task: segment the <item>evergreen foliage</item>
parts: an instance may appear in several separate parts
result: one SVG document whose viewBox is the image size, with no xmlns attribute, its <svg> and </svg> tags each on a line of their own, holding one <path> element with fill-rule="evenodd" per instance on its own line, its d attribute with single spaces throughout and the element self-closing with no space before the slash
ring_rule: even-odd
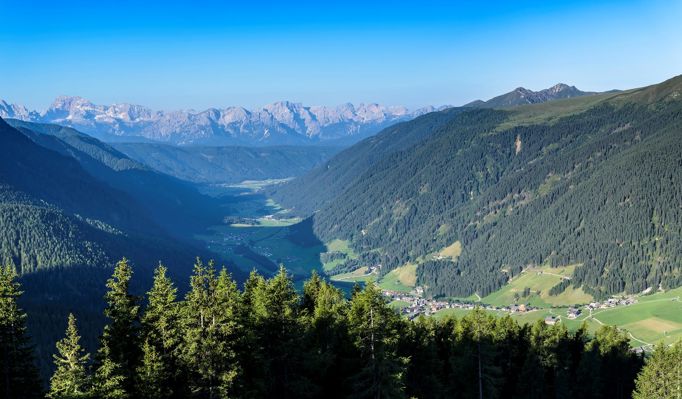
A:
<svg viewBox="0 0 682 399">
<path fill-rule="evenodd" d="M 115 267 L 112 277 L 106 283 L 108 290 L 104 298 L 107 303 L 104 313 L 109 322 L 105 325 L 101 340 L 101 346 L 107 350 L 100 351 L 98 358 L 99 367 L 111 367 L 108 371 L 117 378 L 120 377 L 122 388 L 131 395 L 135 393 L 133 389 L 135 378 L 135 373 L 140 357 L 139 333 L 140 313 L 139 299 L 131 294 L 129 290 L 130 281 L 133 273 L 132 268 L 127 259 L 123 258 Z"/>
<path fill-rule="evenodd" d="M 347 259 L 332 274 L 353 270 L 361 266 L 381 266 L 381 276 L 407 263 L 418 263 L 417 284 L 427 287 L 429 295 L 462 297 L 491 294 L 528 266 L 547 264 L 554 266 L 577 264 L 571 284 L 598 298 L 622 292 L 637 293 L 651 287 L 673 288 L 682 285 L 682 213 L 678 204 L 682 202 L 682 174 L 678 173 L 681 163 L 682 102 L 677 94 L 682 87 L 682 76 L 661 84 L 631 92 L 604 96 L 577 112 L 569 106 L 565 112 L 560 102 L 510 110 L 472 109 L 429 114 L 405 124 L 400 124 L 337 155 L 324 166 L 274 190 L 275 199 L 305 216 L 313 214 L 315 232 L 326 242 L 336 239 L 348 240 L 360 259 Z M 464 248 L 456 260 L 435 256 L 457 240 Z M 569 283 L 561 283 L 552 293 L 561 293 Z"/>
<path fill-rule="evenodd" d="M 167 278 L 163 265 L 157 268 L 146 306 L 141 315 L 141 328 L 122 328 L 137 324 L 137 301 L 127 293 L 125 282 L 132 273 L 127 262 L 121 260 L 109 282 L 107 339 L 102 338 L 92 389 L 87 391 L 87 357 L 79 347 L 74 318 L 70 318 L 66 338 L 58 343 L 60 365 L 52 380 L 54 389 L 69 386 L 73 375 L 83 375 L 82 391 L 96 398 L 257 398 L 261 397 L 324 398 L 480 398 L 629 398 L 635 388 L 635 380 L 644 360 L 630 349 L 626 334 L 612 327 L 604 327 L 591 337 L 583 328 L 572 334 L 560 323 L 551 327 L 542 322 L 521 326 L 508 317 L 499 318 L 478 309 L 461 318 L 407 320 L 391 309 L 380 290 L 372 284 L 354 290 L 350 299 L 318 275 L 307 281 L 299 295 L 284 267 L 268 280 L 253 272 L 241 291 L 225 269 L 217 272 L 212 262 L 196 261 L 189 291 L 183 301 L 177 301 L 173 283 Z M 677 369 L 668 365 L 680 357 L 678 349 L 659 348 L 638 378 L 639 397 L 646 397 L 662 378 L 675 380 Z M 115 332 L 129 331 L 128 341 L 135 344 L 136 349 L 109 348 Z M 135 365 L 130 376 L 127 369 L 122 364 Z M 53 397 L 89 397 L 77 396 L 49 394 Z M 666 389 L 676 389 L 674 384 L 665 384 Z"/>
<path fill-rule="evenodd" d="M 661 343 L 657 345 L 651 357 L 648 358 L 643 368 L 637 377 L 636 384 L 636 388 L 633 394 L 633 399 L 647 399 L 651 398 L 670 399 L 676 399 L 682 397 L 682 341 L 669 347 Z"/>
<path fill-rule="evenodd" d="M 90 377 L 88 371 L 90 355 L 80 346 L 80 337 L 77 329 L 76 320 L 73 314 L 69 314 L 67 327 L 65 337 L 56 344 L 57 352 L 54 356 L 56 370 L 50 381 L 50 389 L 48 395 L 48 399 L 72 399 L 89 398 L 91 395 Z"/>
<path fill-rule="evenodd" d="M 34 364 L 34 355 L 26 327 L 26 315 L 19 307 L 17 301 L 22 293 L 20 285 L 16 280 L 17 276 L 14 266 L 0 266 L 0 394 L 4 399 L 19 398 L 29 398 L 40 397 L 40 384 L 37 371 Z"/>
</svg>

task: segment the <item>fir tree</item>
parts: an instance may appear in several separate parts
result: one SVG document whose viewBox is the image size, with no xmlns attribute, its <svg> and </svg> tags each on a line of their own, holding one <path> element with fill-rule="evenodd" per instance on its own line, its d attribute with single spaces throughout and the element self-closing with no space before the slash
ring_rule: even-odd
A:
<svg viewBox="0 0 682 399">
<path fill-rule="evenodd" d="M 80 337 L 77 329 L 76 320 L 73 314 L 69 314 L 67 327 L 65 337 L 56 344 L 57 352 L 54 356 L 56 369 L 50 381 L 50 390 L 47 396 L 52 399 L 71 399 L 86 398 L 90 397 L 90 377 L 87 370 L 90 355 L 80 346 Z"/>
<path fill-rule="evenodd" d="M 26 316 L 16 303 L 22 293 L 20 285 L 16 280 L 16 272 L 13 266 L 0 267 L 0 394 L 5 398 L 31 398 L 40 396 L 40 385 L 37 371 L 34 365 L 34 356 L 33 351 L 26 328 Z"/>
</svg>

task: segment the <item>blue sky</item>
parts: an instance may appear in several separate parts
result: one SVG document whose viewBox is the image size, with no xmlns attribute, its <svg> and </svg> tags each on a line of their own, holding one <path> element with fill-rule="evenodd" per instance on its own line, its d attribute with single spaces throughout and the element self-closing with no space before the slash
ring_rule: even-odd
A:
<svg viewBox="0 0 682 399">
<path fill-rule="evenodd" d="M 458 105 L 479 98 L 485 99 L 521 86 L 536 90 L 564 81 L 586 91 L 636 87 L 654 83 L 682 73 L 682 1 L 642 1 L 437 1 L 395 2 L 373 1 L 316 2 L 296 1 L 262 2 L 196 1 L 62 1 L 0 0 L 0 98 L 44 110 L 57 95 L 80 95 L 98 103 L 131 102 L 159 109 L 200 109 L 238 105 L 254 107 L 285 99 L 312 105 L 370 102 L 413 107 L 447 104 Z"/>
</svg>

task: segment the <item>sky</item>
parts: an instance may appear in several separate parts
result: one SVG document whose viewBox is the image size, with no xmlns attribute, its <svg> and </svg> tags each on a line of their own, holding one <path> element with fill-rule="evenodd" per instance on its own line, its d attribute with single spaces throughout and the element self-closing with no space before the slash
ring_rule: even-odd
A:
<svg viewBox="0 0 682 399">
<path fill-rule="evenodd" d="M 166 110 L 218 108 L 237 105 L 253 108 L 283 99 L 310 105 L 335 105 L 348 102 L 401 105 L 413 108 L 429 105 L 460 105 L 476 99 L 487 99 L 520 86 L 537 90 L 562 82 L 593 91 L 633 88 L 656 83 L 682 73 L 682 2 L 673 0 L 567 1 L 558 0 L 472 1 L 276 1 L 82 1 L 0 0 L 0 99 L 40 110 L 46 109 L 57 95 L 80 95 L 98 104 L 133 103 Z"/>
</svg>

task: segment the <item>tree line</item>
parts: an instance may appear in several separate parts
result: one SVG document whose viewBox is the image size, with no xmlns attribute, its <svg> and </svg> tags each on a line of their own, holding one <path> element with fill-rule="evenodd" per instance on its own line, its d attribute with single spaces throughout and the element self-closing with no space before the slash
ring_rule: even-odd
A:
<svg viewBox="0 0 682 399">
<path fill-rule="evenodd" d="M 16 303 L 21 291 L 14 267 L 0 267 L 0 396 L 4 398 L 45 398 L 56 399 L 95 398 L 312 398 L 316 397 L 335 398 L 605 398 L 674 398 L 681 393 L 682 344 L 670 347 L 660 345 L 647 361 L 630 349 L 628 336 L 614 327 L 605 326 L 592 335 L 584 327 L 571 333 L 561 324 L 549 326 L 540 321 L 531 325 L 520 325 L 508 317 L 495 317 L 478 308 L 461 318 L 405 320 L 390 307 L 379 289 L 374 285 L 356 286 L 348 296 L 314 273 L 299 292 L 283 267 L 269 280 L 253 271 L 241 289 L 226 270 L 196 260 L 189 290 L 182 300 L 164 265 L 156 268 L 152 287 L 142 299 L 129 291 L 133 270 L 126 258 L 117 263 L 107 285 L 105 315 L 107 319 L 96 354 L 90 354 L 81 346 L 77 320 L 72 314 L 67 318 L 64 338 L 56 343 L 54 358 L 55 368 L 45 393 L 41 388 L 23 312 Z"/>
</svg>

